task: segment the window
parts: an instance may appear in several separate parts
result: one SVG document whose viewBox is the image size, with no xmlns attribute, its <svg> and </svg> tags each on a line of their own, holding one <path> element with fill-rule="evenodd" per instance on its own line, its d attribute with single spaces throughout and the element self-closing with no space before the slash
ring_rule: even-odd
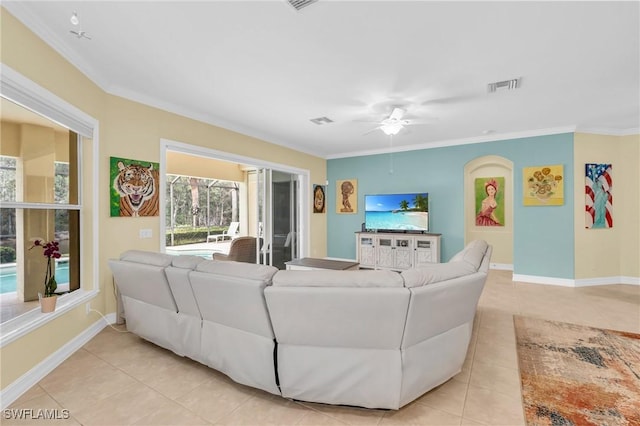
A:
<svg viewBox="0 0 640 426">
<path fill-rule="evenodd" d="M 79 289 L 80 247 L 81 249 L 79 212 L 83 209 L 78 196 L 78 161 L 81 139 L 76 133 L 56 124 L 9 101 L 2 99 L 2 113 L 3 143 L 0 147 L 0 183 L 3 205 L 0 209 L 1 226 L 0 243 L 0 294 L 13 304 L 38 300 L 39 296 L 43 291 L 43 279 L 46 261 L 40 250 L 31 250 L 35 241 L 59 241 L 62 257 L 56 260 L 55 273 L 58 284 L 57 293 L 64 294 Z M 33 306 L 25 305 L 20 309 L 12 309 L 9 314 L 5 303 L 1 322 L 9 320 Z"/>
<path fill-rule="evenodd" d="M 4 65 L 0 63 L 2 138 L 0 149 L 0 288 L 5 293 L 8 285 L 20 300 L 37 299 L 37 293 L 42 291 L 46 259 L 40 250 L 29 250 L 35 239 L 60 241 L 63 258 L 55 265 L 60 294 L 56 310 L 53 314 L 42 314 L 36 306 L 19 316 L 5 320 L 5 308 L 0 333 L 0 347 L 9 343 L 94 297 L 98 291 L 98 263 L 97 239 L 90 236 L 97 235 L 97 219 L 90 214 L 97 211 L 98 200 L 93 187 L 98 181 L 97 121 Z"/>
</svg>

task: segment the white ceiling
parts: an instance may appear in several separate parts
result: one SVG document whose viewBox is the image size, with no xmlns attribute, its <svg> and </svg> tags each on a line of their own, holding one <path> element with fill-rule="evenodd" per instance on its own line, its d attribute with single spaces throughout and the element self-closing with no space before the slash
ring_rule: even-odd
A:
<svg viewBox="0 0 640 426">
<path fill-rule="evenodd" d="M 284 0 L 240 1 L 115 1 L 3 1 L 2 5 L 107 92 L 327 158 L 388 151 L 391 143 L 396 150 L 403 150 L 576 130 L 621 134 L 637 133 L 640 128 L 640 3 L 636 1 L 616 2 L 513 2 L 351 1 L 321 0 L 297 12 Z M 414 125 L 391 140 L 379 130 L 365 134 L 390 114 L 394 104 L 407 108 L 406 118 L 428 124 Z M 487 83 L 521 77 L 521 89 L 487 94 Z M 326 116 L 335 122 L 317 126 L 310 119 Z M 76 38 L 69 30 L 85 30 L 92 40 Z M 76 10 L 81 24 L 73 27 L 69 17 Z"/>
</svg>

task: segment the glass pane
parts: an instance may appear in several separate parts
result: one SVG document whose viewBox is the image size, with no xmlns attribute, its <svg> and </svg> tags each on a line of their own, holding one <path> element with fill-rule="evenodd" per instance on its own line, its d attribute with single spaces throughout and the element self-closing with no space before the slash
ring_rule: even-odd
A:
<svg viewBox="0 0 640 426">
<path fill-rule="evenodd" d="M 0 156 L 0 201 L 16 201 L 16 157 Z"/>
<path fill-rule="evenodd" d="M 78 135 L 41 116 L 2 98 L 2 144 L 0 144 L 0 182 L 2 189 L 0 196 L 3 201 L 11 201 L 37 203 L 77 203 L 77 186 L 74 181 L 74 174 L 77 169 L 77 159 Z"/>
<path fill-rule="evenodd" d="M 78 249 L 79 227 L 79 210 L 41 209 L 15 209 L 1 208 L 0 213 L 1 222 L 0 249 L 0 294 L 16 292 L 19 299 L 24 301 L 37 300 L 38 296 L 44 289 L 44 280 L 48 257 L 44 255 L 43 246 L 34 246 L 34 241 L 39 240 L 45 243 L 54 240 L 58 242 L 60 257 L 55 259 L 55 276 L 58 286 L 57 293 L 64 293 L 79 288 L 79 269 L 80 253 Z"/>
</svg>

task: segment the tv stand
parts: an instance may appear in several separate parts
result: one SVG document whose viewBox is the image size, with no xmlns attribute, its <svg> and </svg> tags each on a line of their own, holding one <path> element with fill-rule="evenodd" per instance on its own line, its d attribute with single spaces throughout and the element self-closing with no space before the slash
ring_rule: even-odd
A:
<svg viewBox="0 0 640 426">
<path fill-rule="evenodd" d="M 441 234 L 427 233 L 415 233 L 409 232 L 405 233 L 391 232 L 356 232 L 356 255 L 361 268 L 386 269 L 399 271 L 432 263 L 440 263 L 440 244 Z"/>
</svg>

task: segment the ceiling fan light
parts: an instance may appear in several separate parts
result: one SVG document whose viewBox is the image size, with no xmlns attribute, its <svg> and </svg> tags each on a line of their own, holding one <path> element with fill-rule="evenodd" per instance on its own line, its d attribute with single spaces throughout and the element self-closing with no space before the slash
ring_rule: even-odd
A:
<svg viewBox="0 0 640 426">
<path fill-rule="evenodd" d="M 399 133 L 399 132 L 403 127 L 403 125 L 398 122 L 394 122 L 396 123 L 383 124 L 385 125 L 381 126 L 381 130 L 387 135 L 395 135 Z"/>
<path fill-rule="evenodd" d="M 70 21 L 72 25 L 77 26 L 79 23 L 79 19 L 75 10 L 71 16 Z"/>
</svg>

